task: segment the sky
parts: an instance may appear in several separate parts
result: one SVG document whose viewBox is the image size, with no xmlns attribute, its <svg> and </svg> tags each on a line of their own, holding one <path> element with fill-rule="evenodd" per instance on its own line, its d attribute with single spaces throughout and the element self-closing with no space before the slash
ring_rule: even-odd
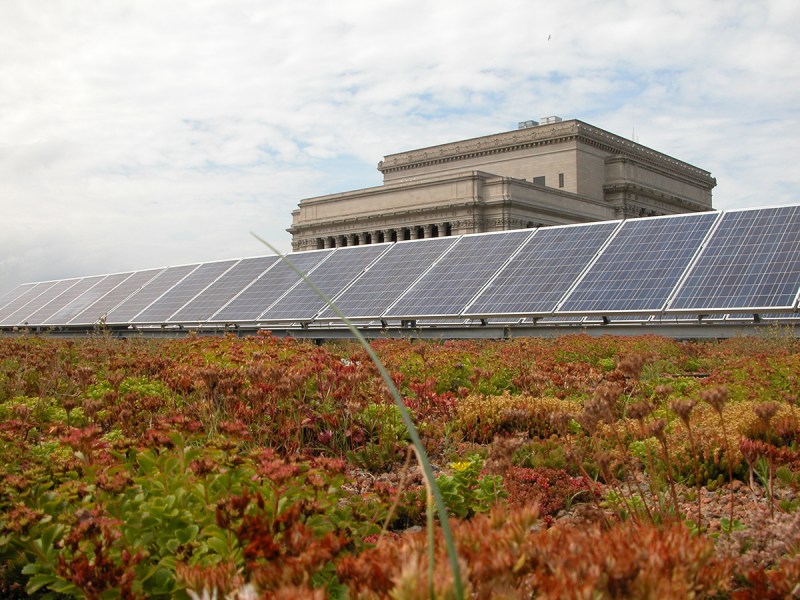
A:
<svg viewBox="0 0 800 600">
<path fill-rule="evenodd" d="M 514 129 L 520 121 L 552 115 L 580 119 L 710 171 L 718 182 L 713 194 L 716 209 L 800 203 L 800 67 L 800 4 L 795 0 L 562 0 L 558 1 L 386 0 L 325 2 L 289 0 L 113 0 L 2 0 L 0 7 L 0 294 L 22 283 L 272 253 L 248 233 L 253 232 L 290 252 L 291 212 L 303 198 L 382 184 L 376 165 L 386 154 Z"/>
</svg>

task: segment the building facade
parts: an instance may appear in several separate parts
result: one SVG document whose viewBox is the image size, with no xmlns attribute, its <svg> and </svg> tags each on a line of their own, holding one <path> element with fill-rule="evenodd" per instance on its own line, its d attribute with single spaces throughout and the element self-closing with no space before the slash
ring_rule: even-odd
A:
<svg viewBox="0 0 800 600">
<path fill-rule="evenodd" d="M 304 199 L 292 214 L 292 251 L 299 251 L 393 241 L 564 224 L 712 210 L 712 190 L 717 181 L 704 170 L 578 120 L 563 121 L 557 117 L 547 117 L 542 124 L 531 121 L 520 123 L 520 129 L 386 156 L 378 165 L 385 181 L 381 186 Z"/>
</svg>

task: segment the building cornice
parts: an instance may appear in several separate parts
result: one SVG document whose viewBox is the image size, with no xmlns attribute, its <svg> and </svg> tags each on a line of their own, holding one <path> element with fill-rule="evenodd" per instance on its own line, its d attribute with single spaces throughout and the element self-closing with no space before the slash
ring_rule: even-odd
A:
<svg viewBox="0 0 800 600">
<path fill-rule="evenodd" d="M 320 196 L 305 198 L 300 201 L 300 206 L 304 208 L 314 204 L 332 202 L 348 199 L 355 199 L 393 193 L 399 190 L 427 188 L 434 184 L 443 185 L 469 180 L 485 180 L 498 179 L 498 175 L 479 170 L 467 170 L 444 175 L 440 174 L 429 177 L 423 177 L 391 182 L 378 186 Z"/>
<path fill-rule="evenodd" d="M 378 164 L 378 170 L 385 174 L 462 160 L 471 158 L 511 152 L 534 147 L 576 140 L 591 145 L 611 154 L 621 155 L 687 176 L 700 181 L 707 186 L 713 187 L 716 183 L 709 172 L 637 143 L 578 120 L 569 120 L 554 124 L 532 127 L 389 155 Z"/>
<path fill-rule="evenodd" d="M 607 197 L 614 195 L 640 195 L 664 203 L 668 206 L 679 206 L 685 208 L 687 212 L 701 212 L 714 211 L 715 209 L 711 206 L 667 193 L 653 188 L 628 182 L 621 182 L 619 183 L 607 184 L 603 186 L 604 195 Z"/>
</svg>

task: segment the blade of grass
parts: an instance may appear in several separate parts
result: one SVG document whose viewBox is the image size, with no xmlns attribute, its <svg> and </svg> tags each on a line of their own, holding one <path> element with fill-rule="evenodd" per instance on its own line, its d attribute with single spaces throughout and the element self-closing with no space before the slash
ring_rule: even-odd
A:
<svg viewBox="0 0 800 600">
<path fill-rule="evenodd" d="M 371 346 L 356 327 L 322 291 L 299 269 L 282 253 L 271 244 L 251 231 L 251 235 L 266 246 L 291 268 L 325 303 L 346 325 L 353 335 L 364 348 L 370 358 L 378 369 L 399 411 L 414 446 L 426 480 L 431 492 L 439 519 L 446 548 L 453 575 L 455 591 L 458 599 L 463 599 L 463 587 L 456 548 L 445 504 L 433 472 L 431 464 L 409 412 L 401 396 L 388 372 Z"/>
</svg>

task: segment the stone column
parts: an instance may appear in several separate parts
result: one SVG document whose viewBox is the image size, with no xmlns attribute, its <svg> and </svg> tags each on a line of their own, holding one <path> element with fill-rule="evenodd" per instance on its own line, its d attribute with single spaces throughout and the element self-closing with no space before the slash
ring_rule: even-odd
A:
<svg viewBox="0 0 800 600">
<path fill-rule="evenodd" d="M 383 229 L 384 241 L 388 242 L 392 241 L 392 233 L 395 229 L 385 229 L 384 231 Z"/>
<path fill-rule="evenodd" d="M 446 223 L 437 223 L 438 235 L 438 237 L 445 237 L 447 234 Z"/>
<path fill-rule="evenodd" d="M 356 234 L 349 234 L 346 236 L 347 242 L 347 246 L 352 246 L 356 245 L 356 241 L 357 237 Z"/>
<path fill-rule="evenodd" d="M 358 239 L 358 243 L 359 245 L 363 245 L 367 244 L 367 235 L 366 231 L 361 233 L 357 234 Z"/>
<path fill-rule="evenodd" d="M 327 249 L 335 247 L 334 239 L 333 238 L 329 236 L 324 238 L 324 249 Z"/>
<path fill-rule="evenodd" d="M 424 225 L 423 228 L 424 235 L 422 236 L 426 239 L 431 238 L 432 234 L 433 226 L 429 224 L 430 225 Z"/>
<path fill-rule="evenodd" d="M 301 245 L 300 241 L 298 241 L 292 240 L 291 244 L 293 253 L 294 252 L 296 252 L 300 251 L 300 247 Z"/>
<path fill-rule="evenodd" d="M 381 232 L 378 230 L 374 230 L 371 235 L 373 244 L 379 243 L 380 237 Z"/>
<path fill-rule="evenodd" d="M 346 236 L 342 235 L 338 235 L 340 236 L 336 236 L 336 247 L 343 247 L 347 245 L 347 243 Z"/>
<path fill-rule="evenodd" d="M 419 230 L 417 226 L 413 226 L 409 228 L 409 236 L 411 240 L 415 240 L 419 238 L 418 237 Z"/>
</svg>

